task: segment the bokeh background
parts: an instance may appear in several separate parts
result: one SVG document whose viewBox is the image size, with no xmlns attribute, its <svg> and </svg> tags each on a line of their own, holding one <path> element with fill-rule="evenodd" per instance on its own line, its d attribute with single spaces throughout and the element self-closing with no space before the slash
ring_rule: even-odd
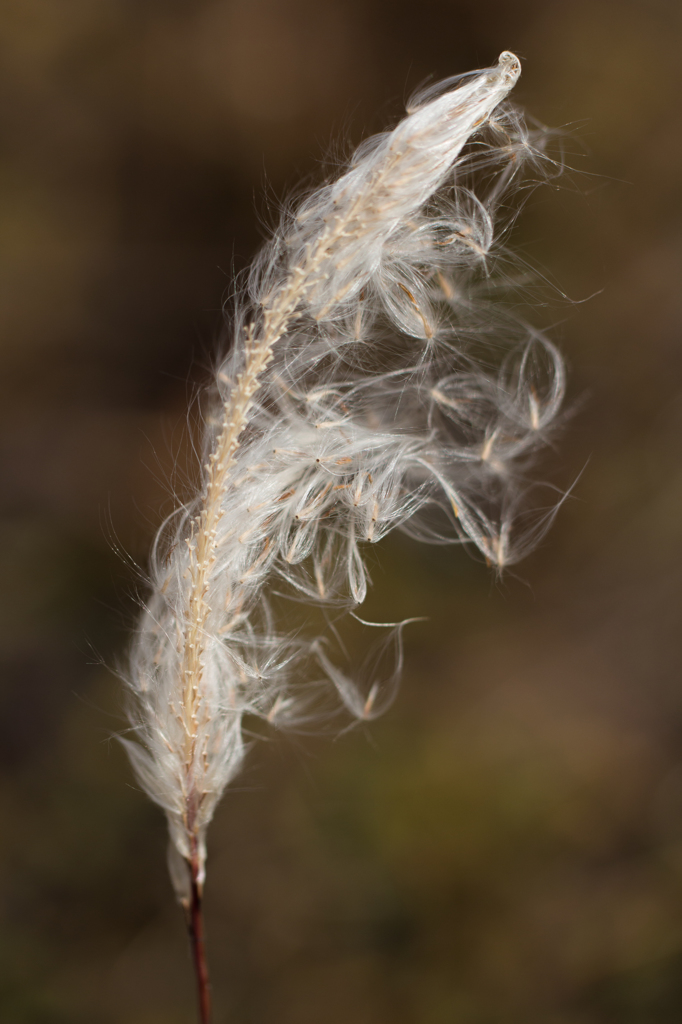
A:
<svg viewBox="0 0 682 1024">
<path fill-rule="evenodd" d="M 207 914 L 217 1024 L 667 1024 L 682 1021 L 682 680 L 681 675 L 682 507 L 682 10 L 676 0 L 481 0 L 190 0 L 5 0 L 0 9 L 0 159 L 2 503 L 0 653 L 0 1019 L 6 1024 L 189 1024 L 194 1018 L 193 984 L 183 925 L 166 877 L 164 822 L 135 786 L 115 734 L 124 727 L 122 688 L 112 672 L 135 617 L 135 595 L 151 538 L 186 470 L 186 408 L 212 361 L 233 276 L 256 252 L 275 203 L 299 182 L 323 177 L 326 161 L 397 118 L 418 83 L 492 63 L 503 48 L 525 59 L 516 98 L 542 122 L 566 128 L 564 147 L 573 172 L 537 193 L 515 228 L 514 243 L 556 286 L 535 316 L 562 346 L 570 368 L 570 416 L 546 469 L 558 486 L 578 482 L 541 549 L 501 582 L 462 550 L 425 549 L 396 536 L 374 555 L 371 612 L 386 617 L 429 616 L 406 632 L 406 674 L 398 700 L 382 721 L 337 737 L 259 740 L 211 830 Z"/>
</svg>

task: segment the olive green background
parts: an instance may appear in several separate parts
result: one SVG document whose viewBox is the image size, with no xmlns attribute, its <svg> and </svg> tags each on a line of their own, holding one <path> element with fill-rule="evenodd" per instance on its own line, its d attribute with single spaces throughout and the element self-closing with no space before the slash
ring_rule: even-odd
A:
<svg viewBox="0 0 682 1024">
<path fill-rule="evenodd" d="M 0 662 L 0 1018 L 4 1024 L 183 1024 L 194 1019 L 194 992 L 183 923 L 166 878 L 163 818 L 137 789 L 115 735 L 124 728 L 122 691 L 111 669 L 123 658 L 151 536 L 191 474 L 186 413 L 211 364 L 233 275 L 255 252 L 280 199 L 302 180 L 313 182 L 366 135 L 394 121 L 419 82 L 490 64 L 507 48 L 525 61 L 515 98 L 543 122 L 566 129 L 564 180 L 537 192 L 516 226 L 512 244 L 552 283 L 533 315 L 563 347 L 570 369 L 569 415 L 543 469 L 556 486 L 576 486 L 540 549 L 500 581 L 465 551 L 425 548 L 396 536 L 370 554 L 374 587 L 367 616 L 429 618 L 407 629 L 405 676 L 398 700 L 382 720 L 339 736 L 255 738 L 246 769 L 226 797 L 210 834 L 207 922 L 218 1024 L 672 1024 L 682 1019 L 682 688 L 679 620 L 682 594 L 682 116 L 682 9 L 674 0 L 486 3 L 327 0 L 5 0 L 0 9 L 0 298 L 2 457 Z"/>
</svg>

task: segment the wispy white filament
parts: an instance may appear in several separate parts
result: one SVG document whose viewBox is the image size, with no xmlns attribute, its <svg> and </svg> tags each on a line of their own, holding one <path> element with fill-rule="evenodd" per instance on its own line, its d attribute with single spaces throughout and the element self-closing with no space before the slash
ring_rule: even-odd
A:
<svg viewBox="0 0 682 1024">
<path fill-rule="evenodd" d="M 312 714 L 308 688 L 301 685 L 302 662 L 312 656 L 349 711 L 362 719 L 374 716 L 387 702 L 377 677 L 361 690 L 333 664 L 323 642 L 281 636 L 267 601 L 267 584 L 277 577 L 305 602 L 353 607 L 362 603 L 368 586 L 361 548 L 398 526 L 429 542 L 469 541 L 501 569 L 521 556 L 543 525 L 523 526 L 523 480 L 529 459 L 544 441 L 562 400 L 564 381 L 561 357 L 548 340 L 475 298 L 475 273 L 486 275 L 503 198 L 526 164 L 539 161 L 538 141 L 504 100 L 521 73 L 516 56 L 503 52 L 497 66 L 442 83 L 417 97 L 396 129 L 362 144 L 343 174 L 290 211 L 252 270 L 235 322 L 232 350 L 216 371 L 216 400 L 206 420 L 202 480 L 195 502 L 177 512 L 160 532 L 152 557 L 151 588 L 132 651 L 130 681 L 135 698 L 129 751 L 140 782 L 167 814 L 173 847 L 202 882 L 206 829 L 220 796 L 243 762 L 243 716 L 257 715 L 281 726 Z M 174 870 L 178 896 L 186 900 L 186 874 Z M 496 361 L 490 341 L 507 343 L 508 356 Z"/>
</svg>

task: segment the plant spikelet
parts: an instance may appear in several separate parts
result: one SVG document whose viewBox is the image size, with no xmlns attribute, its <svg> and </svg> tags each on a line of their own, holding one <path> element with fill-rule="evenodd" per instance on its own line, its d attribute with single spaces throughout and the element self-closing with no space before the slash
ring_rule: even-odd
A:
<svg viewBox="0 0 682 1024">
<path fill-rule="evenodd" d="M 329 687 L 356 718 L 372 718 L 388 704 L 400 667 L 383 683 L 372 663 L 361 687 L 336 668 L 324 639 L 284 636 L 267 596 L 273 585 L 312 605 L 352 609 L 362 603 L 368 586 L 362 548 L 398 527 L 427 542 L 470 544 L 500 570 L 522 556 L 550 520 L 528 517 L 525 481 L 530 460 L 545 442 L 562 400 L 565 379 L 561 357 L 551 342 L 482 298 L 506 223 L 508 193 L 543 163 L 542 133 L 530 131 L 506 99 L 521 71 L 517 57 L 503 52 L 497 66 L 441 83 L 415 97 L 398 127 L 361 145 L 342 174 L 284 215 L 275 236 L 258 257 L 237 304 L 229 353 L 216 368 L 214 394 L 204 430 L 201 478 L 197 496 L 167 521 L 153 550 L 150 591 L 140 619 L 129 664 L 132 736 L 126 743 L 140 783 L 167 814 L 173 851 L 172 874 L 180 900 L 187 903 L 189 878 L 200 887 L 204 876 L 206 830 L 222 793 L 243 764 L 245 716 L 257 716 L 279 727 L 305 722 L 315 713 L 315 687 Z M 326 681 L 305 684 L 310 671 Z"/>
</svg>

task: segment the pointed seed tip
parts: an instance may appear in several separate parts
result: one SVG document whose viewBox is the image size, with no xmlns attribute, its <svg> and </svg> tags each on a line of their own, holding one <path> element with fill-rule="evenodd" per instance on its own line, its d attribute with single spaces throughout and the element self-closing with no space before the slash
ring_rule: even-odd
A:
<svg viewBox="0 0 682 1024">
<path fill-rule="evenodd" d="M 499 66 L 505 70 L 506 74 L 512 77 L 518 77 L 521 72 L 521 63 L 518 57 L 511 51 L 504 51 L 499 55 L 498 62 Z"/>
</svg>

